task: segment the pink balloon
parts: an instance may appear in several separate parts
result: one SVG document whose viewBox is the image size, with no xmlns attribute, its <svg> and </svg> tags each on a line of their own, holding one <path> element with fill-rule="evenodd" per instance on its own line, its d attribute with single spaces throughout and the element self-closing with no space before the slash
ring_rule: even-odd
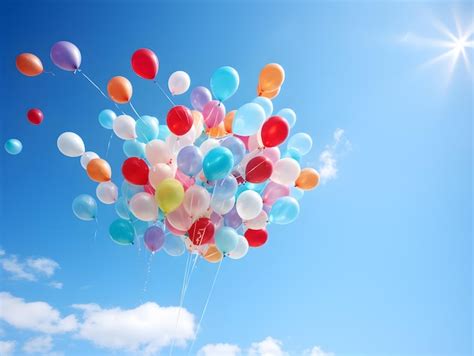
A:
<svg viewBox="0 0 474 356">
<path fill-rule="evenodd" d="M 187 231 L 183 231 L 176 229 L 166 218 L 165 223 L 166 227 L 173 235 L 178 236 L 183 236 L 185 235 Z"/>
<path fill-rule="evenodd" d="M 226 112 L 225 108 L 222 102 L 216 100 L 212 100 L 205 105 L 202 113 L 204 118 L 205 123 L 208 128 L 212 128 L 218 126 L 223 120 L 225 116 Z"/>
<path fill-rule="evenodd" d="M 186 175 L 183 173 L 178 169 L 176 172 L 175 178 L 182 183 L 183 186 L 185 191 L 190 187 L 195 184 L 195 179 Z"/>
<path fill-rule="evenodd" d="M 273 147 L 269 148 L 265 148 L 262 152 L 263 155 L 272 161 L 272 163 L 273 163 L 277 162 L 280 158 L 281 156 L 280 149 L 277 147 Z"/>
<path fill-rule="evenodd" d="M 248 146 L 249 136 L 243 136 L 235 135 L 234 133 L 234 136 L 240 139 L 244 144 L 247 150 L 249 149 Z"/>
<path fill-rule="evenodd" d="M 193 222 L 193 220 L 189 213 L 186 210 L 182 204 L 179 208 L 173 211 L 167 215 L 167 219 L 172 226 L 179 230 L 183 231 L 187 231 L 191 226 Z"/>
<path fill-rule="evenodd" d="M 262 142 L 261 141 L 260 137 L 260 133 L 257 133 L 257 134 L 250 136 L 249 135 L 247 147 L 250 152 L 257 150 L 264 147 Z"/>
<path fill-rule="evenodd" d="M 262 195 L 263 203 L 266 205 L 270 205 L 270 206 L 278 199 L 282 197 L 287 196 L 290 194 L 290 188 L 287 186 L 271 182 L 270 181 L 263 191 Z"/>
</svg>

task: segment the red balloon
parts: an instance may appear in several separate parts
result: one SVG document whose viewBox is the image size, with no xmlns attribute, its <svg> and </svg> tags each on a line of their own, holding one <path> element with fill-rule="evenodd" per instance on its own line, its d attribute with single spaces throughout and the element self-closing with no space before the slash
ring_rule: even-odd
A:
<svg viewBox="0 0 474 356">
<path fill-rule="evenodd" d="M 202 217 L 195 221 L 191 226 L 188 231 L 189 237 L 194 244 L 197 245 L 205 244 L 210 242 L 214 236 L 215 228 L 213 222 L 208 218 Z"/>
<path fill-rule="evenodd" d="M 289 126 L 286 120 L 279 116 L 273 116 L 268 119 L 263 125 L 261 131 L 261 136 L 262 142 L 265 147 L 274 147 L 279 145 L 285 141 L 288 136 L 289 132 Z"/>
<path fill-rule="evenodd" d="M 144 187 L 144 191 L 154 196 L 155 194 L 155 188 L 148 182 Z"/>
<path fill-rule="evenodd" d="M 145 79 L 151 80 L 155 78 L 157 74 L 159 66 L 159 62 L 157 57 L 155 53 L 151 50 L 146 48 L 142 48 L 135 51 L 132 56 L 131 60 L 131 64 L 134 71 L 137 75 Z"/>
<path fill-rule="evenodd" d="M 28 120 L 31 124 L 38 125 L 42 122 L 44 117 L 43 113 L 40 109 L 34 108 L 32 109 L 31 109 L 27 112 L 27 116 Z"/>
<path fill-rule="evenodd" d="M 268 234 L 266 230 L 265 229 L 257 230 L 250 229 L 246 230 L 244 235 L 248 242 L 250 247 L 259 247 L 265 244 L 268 238 Z"/>
<path fill-rule="evenodd" d="M 273 164 L 271 160 L 264 156 L 256 156 L 249 161 L 246 166 L 245 173 L 245 178 L 247 182 L 254 183 L 261 183 L 267 180 L 272 175 L 273 169 Z"/>
<path fill-rule="evenodd" d="M 182 136 L 188 132 L 191 128 L 193 124 L 193 117 L 191 111 L 187 107 L 180 105 L 174 107 L 167 113 L 167 125 L 171 132 L 178 136 Z"/>
<path fill-rule="evenodd" d="M 122 166 L 122 173 L 125 179 L 130 183 L 137 185 L 146 185 L 148 182 L 149 168 L 146 162 L 142 159 L 136 157 L 132 157 L 125 160 Z"/>
</svg>

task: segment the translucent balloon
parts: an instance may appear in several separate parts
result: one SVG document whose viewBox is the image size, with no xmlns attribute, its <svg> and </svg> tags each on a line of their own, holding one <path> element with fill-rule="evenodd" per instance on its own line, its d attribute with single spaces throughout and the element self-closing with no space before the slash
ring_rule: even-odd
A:
<svg viewBox="0 0 474 356">
<path fill-rule="evenodd" d="M 277 116 L 283 117 L 288 123 L 291 129 L 295 124 L 296 122 L 296 114 L 292 109 L 288 108 L 283 108 L 285 109 L 281 109 L 277 114 Z"/>
<path fill-rule="evenodd" d="M 189 176 L 195 176 L 201 171 L 202 167 L 202 163 L 203 157 L 200 150 L 195 145 L 191 145 L 182 148 L 179 152 L 177 156 L 177 165 L 179 170 L 185 174 Z"/>
<path fill-rule="evenodd" d="M 123 143 L 123 150 L 124 154 L 128 157 L 134 157 L 145 158 L 145 149 L 146 145 L 143 143 L 136 140 L 128 140 Z"/>
<path fill-rule="evenodd" d="M 261 197 L 256 191 L 248 190 L 241 193 L 237 199 L 236 206 L 237 211 L 240 217 L 244 220 L 249 220 L 253 219 L 259 215 L 262 210 L 263 206 L 263 202 Z"/>
<path fill-rule="evenodd" d="M 239 241 L 239 236 L 235 230 L 229 227 L 222 227 L 216 231 L 215 236 L 215 243 L 218 249 L 224 254 L 228 254 L 236 248 Z"/>
<path fill-rule="evenodd" d="M 244 236 L 239 235 L 238 237 L 238 241 L 236 246 L 232 251 L 228 253 L 228 257 L 232 259 L 237 260 L 243 258 L 248 252 L 249 248 L 249 244 L 247 240 Z"/>
<path fill-rule="evenodd" d="M 225 116 L 226 112 L 224 104 L 221 102 L 216 100 L 212 100 L 205 105 L 202 113 L 204 122 L 205 122 L 207 128 L 213 128 L 218 126 L 223 120 Z"/>
<path fill-rule="evenodd" d="M 268 216 L 267 214 L 263 209 L 258 216 L 250 220 L 248 220 L 244 221 L 244 225 L 249 229 L 259 230 L 260 229 L 264 229 L 266 226 L 268 222 Z"/>
<path fill-rule="evenodd" d="M 189 215 L 193 217 L 198 217 L 202 216 L 206 212 L 209 207 L 211 198 L 209 192 L 204 188 L 198 185 L 194 185 L 189 188 L 185 193 L 183 204 L 184 208 Z"/>
<path fill-rule="evenodd" d="M 184 189 L 181 183 L 175 179 L 169 178 L 162 181 L 156 188 L 155 198 L 161 210 L 166 214 L 167 214 L 177 209 L 181 204 L 184 198 Z"/>
<path fill-rule="evenodd" d="M 191 80 L 189 76 L 186 72 L 182 71 L 176 71 L 170 75 L 168 82 L 168 88 L 172 95 L 179 95 L 185 93 L 189 88 L 191 84 Z"/>
<path fill-rule="evenodd" d="M 239 108 L 236 113 L 232 125 L 232 129 L 233 133 L 238 135 L 245 136 L 249 136 L 257 133 L 259 129 L 265 120 L 266 117 L 263 108 L 259 104 L 255 103 L 247 103 Z"/>
<path fill-rule="evenodd" d="M 123 197 L 119 197 L 115 204 L 115 210 L 118 216 L 123 219 L 130 220 L 131 216 L 131 214 L 129 210 L 127 201 L 128 200 Z"/>
<path fill-rule="evenodd" d="M 277 147 L 272 147 L 270 148 L 266 148 L 266 149 L 262 151 L 262 155 L 268 158 L 269 159 L 274 163 L 278 161 L 279 160 L 281 156 L 280 149 Z"/>
<path fill-rule="evenodd" d="M 185 245 L 182 239 L 179 237 L 171 235 L 169 235 L 165 237 L 165 240 L 163 250 L 169 255 L 175 257 L 183 255 L 186 249 Z"/>
<path fill-rule="evenodd" d="M 169 150 L 173 156 L 173 157 L 183 148 L 187 146 L 193 145 L 195 138 L 195 134 L 194 130 L 189 130 L 187 133 L 182 136 L 177 136 L 173 134 L 170 134 L 166 139 L 166 143 L 168 146 Z"/>
<path fill-rule="evenodd" d="M 113 111 L 109 109 L 105 109 L 100 112 L 98 118 L 99 122 L 101 126 L 107 129 L 112 129 L 113 127 L 113 123 L 117 116 L 114 111 Z"/>
<path fill-rule="evenodd" d="M 134 228 L 136 238 L 137 237 L 142 237 L 148 228 L 150 224 L 149 222 L 144 221 L 137 219 L 135 219 L 132 223 L 133 228 Z"/>
<path fill-rule="evenodd" d="M 211 138 L 210 138 L 206 140 L 200 145 L 200 150 L 203 156 L 203 157 L 212 149 L 219 146 L 219 141 L 215 139 Z"/>
<path fill-rule="evenodd" d="M 147 143 L 157 138 L 159 133 L 159 122 L 157 118 L 146 115 L 142 115 L 140 119 L 136 121 L 135 130 L 137 136 L 137 140 L 144 143 Z"/>
<path fill-rule="evenodd" d="M 292 197 L 282 197 L 277 200 L 273 205 L 271 209 L 269 214 L 270 222 L 281 225 L 288 224 L 292 222 L 296 219 L 299 214 L 300 209 L 297 200 Z"/>
<path fill-rule="evenodd" d="M 99 156 L 97 153 L 90 151 L 88 151 L 83 154 L 80 159 L 81 166 L 85 169 L 87 169 L 87 166 L 89 162 L 93 159 L 99 158 Z"/>
<path fill-rule="evenodd" d="M 80 219 L 86 221 L 94 220 L 97 215 L 97 205 L 96 201 L 92 196 L 85 194 L 81 194 L 74 199 L 72 205 L 72 209 L 75 215 Z"/>
<path fill-rule="evenodd" d="M 220 250 L 214 245 L 209 245 L 209 246 L 203 255 L 203 258 L 207 261 L 211 263 L 216 263 L 221 261 L 223 257 L 223 256 Z"/>
<path fill-rule="evenodd" d="M 270 117 L 272 115 L 273 109 L 273 104 L 271 100 L 265 97 L 259 96 L 260 97 L 256 97 L 252 102 L 259 104 L 263 109 L 265 112 L 266 117 Z"/>
<path fill-rule="evenodd" d="M 202 134 L 204 127 L 204 119 L 202 113 L 198 111 L 194 110 L 192 112 L 194 133 L 195 133 L 195 138 L 197 138 Z"/>
<path fill-rule="evenodd" d="M 169 213 L 166 218 L 169 223 L 170 224 L 175 228 L 181 231 L 188 231 L 193 222 L 193 218 L 190 215 L 186 210 L 182 204 L 180 207 L 179 207 L 175 210 Z"/>
<path fill-rule="evenodd" d="M 154 198 L 152 195 L 145 192 L 140 192 L 133 196 L 129 203 L 129 207 L 132 213 L 139 219 L 143 221 L 155 221 L 158 217 L 158 209 Z"/>
<path fill-rule="evenodd" d="M 167 137 L 171 134 L 171 131 L 169 129 L 167 125 L 159 125 L 159 129 L 158 138 L 157 136 L 158 140 L 160 140 L 165 141 Z"/>
<path fill-rule="evenodd" d="M 274 164 L 273 171 L 272 175 L 270 179 L 274 182 L 284 185 L 294 185 L 295 180 L 297 179 L 299 175 L 301 170 L 299 165 L 297 161 L 291 158 L 282 158 Z"/>
<path fill-rule="evenodd" d="M 290 196 L 291 196 L 297 200 L 299 200 L 298 201 L 302 199 L 304 195 L 304 190 L 301 189 L 296 187 L 291 187 L 290 190 Z"/>
<path fill-rule="evenodd" d="M 210 92 L 207 88 L 200 86 L 195 88 L 194 88 L 192 92 L 191 93 L 191 103 L 193 107 L 197 110 L 202 111 L 204 107 L 208 102 L 212 100 L 212 96 Z"/>
<path fill-rule="evenodd" d="M 233 198 L 238 188 L 238 184 L 236 179 L 233 175 L 229 175 L 225 177 L 214 182 L 214 187 L 212 191 L 213 197 L 219 200 L 223 200 Z"/>
<path fill-rule="evenodd" d="M 121 191 L 122 195 L 126 198 L 127 202 L 129 200 L 136 194 L 144 191 L 144 187 L 128 183 L 125 179 L 122 183 L 121 187 Z"/>
<path fill-rule="evenodd" d="M 242 160 L 245 154 L 245 146 L 241 140 L 233 136 L 230 136 L 226 138 L 220 143 L 221 146 L 229 149 L 232 153 L 234 160 L 234 166 L 240 163 Z"/>
<path fill-rule="evenodd" d="M 124 140 L 130 140 L 136 138 L 136 133 L 135 129 L 136 125 L 136 121 L 132 117 L 128 115 L 119 115 L 113 122 L 113 130 L 116 135 L 120 138 Z"/>
<path fill-rule="evenodd" d="M 155 226 L 151 226 L 145 231 L 144 238 L 144 242 L 146 247 L 153 253 L 154 253 L 160 250 L 163 246 L 165 242 L 165 235 L 162 226 L 154 225 Z"/>
<path fill-rule="evenodd" d="M 231 227 L 235 229 L 238 229 L 242 224 L 242 220 L 239 215 L 236 209 L 235 204 L 234 206 L 228 213 L 224 215 L 224 221 L 225 225 Z"/>
<path fill-rule="evenodd" d="M 96 189 L 96 194 L 98 198 L 102 203 L 107 204 L 112 204 L 116 202 L 118 197 L 118 188 L 113 182 L 109 181 L 105 182 L 103 182 L 98 185 Z"/>
<path fill-rule="evenodd" d="M 113 241 L 120 245 L 130 245 L 134 243 L 135 231 L 133 225 L 127 220 L 121 219 L 117 219 L 110 225 L 109 229 L 109 233 Z"/>
<path fill-rule="evenodd" d="M 278 199 L 285 196 L 288 196 L 290 192 L 290 188 L 288 186 L 280 184 L 274 182 L 270 182 L 265 188 L 263 192 L 262 197 L 264 204 L 270 206 Z"/>
<path fill-rule="evenodd" d="M 224 199 L 221 198 L 221 199 L 214 196 L 211 200 L 211 207 L 214 211 L 216 213 L 222 215 L 229 213 L 233 208 L 235 203 L 235 197 L 228 198 Z"/>
<path fill-rule="evenodd" d="M 220 101 L 224 101 L 234 95 L 237 90 L 239 86 L 239 75 L 237 71 L 233 68 L 229 66 L 221 67 L 214 72 L 211 78 L 210 84 L 211 90 L 214 96 Z"/>
<path fill-rule="evenodd" d="M 84 142 L 80 136 L 72 132 L 64 132 L 59 136 L 57 140 L 57 144 L 58 148 L 63 155 L 70 157 L 78 157 L 85 153 L 85 149 Z"/>
<path fill-rule="evenodd" d="M 288 146 L 287 144 L 288 149 L 291 149 L 296 151 L 302 156 L 306 155 L 311 150 L 312 146 L 312 139 L 308 134 L 304 133 L 297 133 L 293 135 L 292 135 L 288 141 Z"/>
<path fill-rule="evenodd" d="M 163 163 L 159 163 L 153 166 L 152 166 L 149 172 L 149 181 L 153 187 L 157 187 L 164 179 L 170 178 L 174 178 L 176 171 L 173 167 L 173 166 Z"/>
<path fill-rule="evenodd" d="M 6 141 L 4 147 L 7 153 L 12 154 L 10 155 L 15 155 L 19 154 L 22 150 L 23 147 L 21 141 L 17 139 L 10 139 Z"/>
<path fill-rule="evenodd" d="M 159 140 L 153 140 L 146 144 L 145 151 L 146 157 L 151 165 L 155 165 L 159 163 L 168 163 L 172 160 L 173 156 L 170 151 L 168 146 L 165 141 Z"/>
</svg>

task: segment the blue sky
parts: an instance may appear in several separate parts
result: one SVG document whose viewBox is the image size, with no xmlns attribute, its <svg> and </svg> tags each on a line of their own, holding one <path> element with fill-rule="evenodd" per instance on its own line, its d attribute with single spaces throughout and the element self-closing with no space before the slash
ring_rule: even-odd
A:
<svg viewBox="0 0 474 356">
<path fill-rule="evenodd" d="M 114 74 L 129 77 L 134 87 L 134 104 L 140 113 L 156 116 L 163 122 L 169 105 L 154 85 L 133 75 L 129 62 L 135 48 L 152 47 L 160 58 L 159 83 L 164 84 L 175 69 L 189 72 L 193 86 L 207 85 L 214 69 L 228 64 L 240 71 L 240 90 L 225 104 L 234 109 L 254 98 L 259 70 L 268 62 L 278 62 L 285 68 L 287 77 L 280 95 L 274 101 L 275 108 L 292 107 L 299 117 L 294 130 L 308 132 L 314 139 L 313 149 L 306 161 L 321 169 L 320 153 L 331 151 L 331 179 L 303 197 L 299 219 L 291 225 L 269 227 L 270 241 L 262 248 L 251 251 L 242 261 L 225 260 L 194 348 L 209 356 L 218 346 L 257 355 L 269 348 L 294 355 L 315 348 L 314 355 L 472 355 L 472 156 L 473 78 L 461 59 L 450 76 L 448 60 L 422 65 L 447 50 L 420 39 L 445 37 L 436 26 L 437 20 L 454 32 L 456 13 L 464 29 L 473 23 L 472 3 L 395 3 L 225 2 L 193 3 L 71 2 L 4 2 L 0 12 L 2 96 L 1 143 L 12 136 L 22 140 L 24 148 L 20 156 L 10 156 L 1 151 L 0 202 L 2 263 L 1 280 L 2 301 L 19 308 L 30 322 L 35 314 L 45 324 L 24 322 L 20 314 L 6 319 L 5 305 L 0 313 L 1 347 L 14 346 L 14 354 L 36 351 L 74 355 L 128 354 L 127 347 L 114 347 L 114 330 L 107 329 L 106 315 L 119 325 L 128 325 L 128 317 L 140 312 L 158 317 L 149 325 L 126 334 L 125 341 L 150 343 L 149 333 L 159 335 L 166 310 L 160 307 L 177 306 L 186 258 L 156 254 L 148 270 L 149 253 L 136 247 L 119 247 L 108 238 L 106 229 L 115 216 L 113 206 L 100 205 L 98 234 L 94 240 L 95 224 L 76 220 L 70 208 L 73 197 L 96 190 L 76 159 L 67 159 L 56 150 L 56 137 L 63 131 L 75 131 L 83 137 L 87 148 L 104 156 L 110 133 L 98 124 L 97 113 L 110 105 L 84 78 L 55 69 L 49 58 L 50 45 L 59 40 L 70 40 L 82 50 L 82 69 L 103 87 Z M 200 261 L 193 275 L 183 307 L 199 319 L 217 266 Z M 57 76 L 23 77 L 14 69 L 15 56 L 22 52 L 33 52 L 42 58 L 46 70 L 54 70 Z M 120 183 L 121 142 L 113 137 L 109 158 L 116 182 Z M 25 113 L 31 107 L 41 107 L 46 117 L 39 128 L 27 123 Z M 38 314 L 33 313 L 31 302 L 45 302 Z M 175 99 L 179 103 L 189 105 L 188 94 Z M 345 130 L 341 140 L 334 142 L 337 129 Z M 176 347 L 174 354 L 186 354 L 186 349 Z M 169 353 L 165 341 L 162 354 Z M 472 62 L 472 47 L 467 53 Z"/>
</svg>

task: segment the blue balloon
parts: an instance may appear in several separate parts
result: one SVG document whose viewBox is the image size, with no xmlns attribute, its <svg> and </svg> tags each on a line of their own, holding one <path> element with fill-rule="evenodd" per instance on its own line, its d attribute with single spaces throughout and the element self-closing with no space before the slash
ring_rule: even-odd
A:
<svg viewBox="0 0 474 356">
<path fill-rule="evenodd" d="M 114 111 L 113 111 L 109 109 L 105 109 L 100 112 L 98 118 L 99 122 L 101 126 L 107 129 L 113 129 L 113 123 L 117 116 Z"/>
<path fill-rule="evenodd" d="M 134 229 L 135 234 L 137 237 L 141 237 L 143 236 L 150 225 L 150 223 L 137 219 L 132 222 L 132 225 Z"/>
<path fill-rule="evenodd" d="M 239 75 L 237 71 L 233 68 L 229 66 L 225 66 L 216 70 L 213 74 L 211 78 L 210 83 L 211 90 L 215 98 L 220 101 L 224 101 L 234 95 L 237 90 L 239 86 Z"/>
<path fill-rule="evenodd" d="M 252 102 L 259 104 L 264 110 L 266 117 L 270 117 L 272 115 L 273 109 L 273 105 L 272 101 L 268 98 L 260 96 L 257 96 Z"/>
<path fill-rule="evenodd" d="M 119 197 L 115 204 L 115 209 L 118 216 L 123 219 L 129 220 L 133 216 L 132 215 L 128 207 L 128 204 L 126 198 L 122 196 L 120 197 Z"/>
<path fill-rule="evenodd" d="M 208 135 L 203 132 L 199 137 L 195 139 L 194 145 L 198 147 L 205 141 L 209 138 Z"/>
<path fill-rule="evenodd" d="M 288 224 L 294 221 L 298 217 L 300 208 L 297 200 L 292 197 L 286 196 L 276 200 L 272 206 L 270 211 L 269 218 L 270 222 L 277 224 L 283 225 Z"/>
<path fill-rule="evenodd" d="M 179 152 L 177 158 L 177 165 L 180 171 L 189 176 L 194 176 L 198 174 L 202 169 L 203 159 L 202 154 L 198 147 L 193 145 L 189 145 L 182 148 Z"/>
<path fill-rule="evenodd" d="M 240 194 L 247 190 L 249 190 L 249 187 L 248 189 L 247 184 L 242 184 L 240 185 L 239 185 L 235 196 L 236 200 L 240 195 Z"/>
<path fill-rule="evenodd" d="M 263 108 L 259 104 L 255 103 L 247 103 L 240 107 L 235 114 L 234 119 L 232 125 L 232 133 L 242 136 L 249 136 L 257 133 L 260 128 L 265 120 L 266 116 Z"/>
<path fill-rule="evenodd" d="M 217 248 L 224 254 L 228 253 L 235 249 L 237 245 L 239 240 L 239 236 L 236 231 L 232 228 L 224 226 L 218 229 L 215 234 L 215 243 Z"/>
<path fill-rule="evenodd" d="M 232 153 L 228 148 L 218 146 L 212 149 L 208 152 L 204 158 L 203 163 L 203 170 L 204 174 L 208 181 L 212 181 L 224 178 L 230 173 L 234 165 L 234 161 Z"/>
<path fill-rule="evenodd" d="M 72 205 L 72 209 L 75 215 L 80 219 L 86 221 L 90 221 L 95 219 L 97 215 L 97 203 L 95 199 L 91 196 L 86 194 L 81 194 L 74 199 Z"/>
<path fill-rule="evenodd" d="M 277 114 L 277 116 L 283 117 L 288 123 L 291 129 L 295 124 L 296 122 L 296 114 L 293 110 L 288 108 L 283 108 L 285 109 L 281 109 Z"/>
<path fill-rule="evenodd" d="M 137 135 L 137 140 L 141 142 L 146 143 L 157 138 L 159 134 L 159 123 L 157 118 L 150 116 L 144 115 L 139 118 L 136 122 L 136 126 L 135 130 Z"/>
<path fill-rule="evenodd" d="M 246 182 L 245 184 L 248 189 L 253 190 L 259 193 L 261 193 L 265 188 L 268 183 L 269 182 L 258 183 L 254 183 Z"/>
<path fill-rule="evenodd" d="M 116 219 L 109 227 L 109 234 L 113 241 L 120 245 L 130 245 L 134 243 L 135 231 L 130 221 L 122 219 Z"/>
<path fill-rule="evenodd" d="M 145 150 L 146 144 L 138 141 L 136 140 L 125 140 L 123 144 L 123 150 L 124 154 L 128 157 L 137 157 L 144 158 L 145 156 Z"/>
<path fill-rule="evenodd" d="M 145 191 L 143 186 L 136 185 L 129 183 L 125 180 L 122 183 L 121 187 L 121 191 L 122 195 L 127 199 L 128 202 L 135 194 Z"/>
<path fill-rule="evenodd" d="M 290 196 L 291 196 L 297 200 L 301 200 L 303 198 L 304 194 L 304 190 L 301 189 L 296 187 L 291 187 L 290 190 Z"/>
<path fill-rule="evenodd" d="M 284 155 L 284 158 L 291 158 L 299 162 L 301 161 L 301 154 L 297 151 L 291 148 L 288 148 Z"/>
<path fill-rule="evenodd" d="M 231 199 L 235 194 L 238 188 L 238 184 L 236 179 L 233 175 L 229 175 L 225 177 L 214 182 L 214 186 L 212 190 L 212 197 L 218 200 L 224 200 Z"/>
<path fill-rule="evenodd" d="M 4 146 L 7 153 L 12 154 L 10 155 L 15 155 L 19 154 L 22 150 L 23 147 L 21 141 L 20 141 L 17 139 L 10 139 L 8 140 L 7 140 Z"/>
<path fill-rule="evenodd" d="M 159 130 L 158 137 L 156 137 L 160 140 L 165 141 L 167 137 L 171 134 L 171 132 L 168 127 L 167 125 L 159 125 Z"/>
<path fill-rule="evenodd" d="M 171 256 L 175 257 L 183 255 L 186 250 L 186 247 L 184 243 L 181 238 L 178 237 L 171 234 L 170 234 L 165 237 L 165 242 L 163 248 L 166 253 Z"/>
<path fill-rule="evenodd" d="M 288 141 L 288 150 L 292 150 L 297 152 L 302 156 L 303 156 L 310 152 L 310 151 L 312 147 L 312 140 L 311 136 L 305 133 L 297 133 L 293 135 L 292 135 Z"/>
<path fill-rule="evenodd" d="M 227 148 L 232 152 L 234 160 L 234 166 L 240 163 L 245 155 L 245 153 L 246 149 L 244 143 L 239 139 L 233 136 L 230 136 L 226 138 L 219 144 L 223 147 Z"/>
</svg>

